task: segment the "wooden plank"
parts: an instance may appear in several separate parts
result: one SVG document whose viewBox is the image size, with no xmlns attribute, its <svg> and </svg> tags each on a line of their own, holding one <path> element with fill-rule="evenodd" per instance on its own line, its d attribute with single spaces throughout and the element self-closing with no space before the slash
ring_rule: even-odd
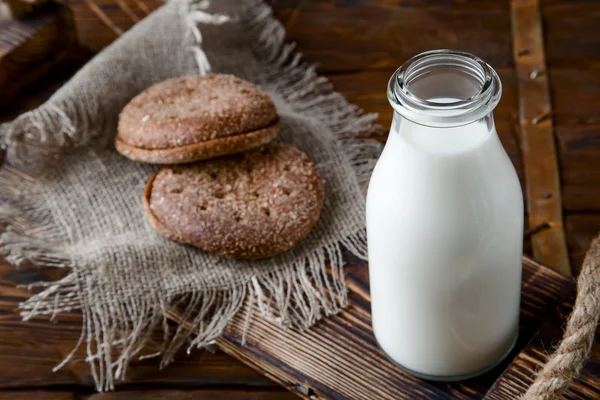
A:
<svg viewBox="0 0 600 400">
<path fill-rule="evenodd" d="M 276 391 L 254 390 L 244 390 L 222 389 L 220 390 L 191 390 L 187 391 L 179 390 L 131 390 L 112 393 L 99 393 L 86 398 L 89 400 L 159 400 L 163 399 L 174 400 L 228 400 L 244 398 L 248 400 L 293 400 L 298 398 L 290 393 Z M 50 398 L 48 400 L 55 400 Z"/>
<path fill-rule="evenodd" d="M 10 16 L 19 18 L 24 17 L 27 13 L 32 13 L 41 6 L 47 3 L 47 0 L 4 0 L 0 2 L 0 16 L 3 14 L 7 16 Z"/>
<path fill-rule="evenodd" d="M 563 205 L 566 213 L 597 213 L 600 206 L 600 124 L 596 124 L 565 126 L 556 127 L 558 141 L 559 161 L 563 167 L 561 173 Z"/>
<path fill-rule="evenodd" d="M 545 38 L 547 63 L 551 68 L 562 67 L 581 69 L 593 69 L 598 67 L 597 63 L 600 59 L 600 35 L 598 35 L 598 27 L 600 23 L 600 5 L 597 1 L 581 0 L 541 0 L 541 7 Z"/>
<path fill-rule="evenodd" d="M 11 97 L 10 101 L 0 108 L 0 123 L 14 119 L 20 114 L 38 107 L 42 104 L 57 90 L 73 76 L 94 54 L 85 49 L 80 47 L 76 47 L 67 55 L 63 61 L 50 69 L 47 74 L 38 79 L 35 83 L 26 87 L 15 95 Z"/>
<path fill-rule="evenodd" d="M 80 393 L 72 391 L 44 391 L 40 390 L 34 391 L 28 391 L 24 390 L 16 391 L 0 391 L 0 400 L 109 400 L 159 400 L 163 399 L 174 400 L 227 400 L 243 398 L 249 400 L 292 400 L 298 398 L 292 394 L 285 392 L 261 389 L 234 389 L 226 388 L 222 389 L 164 390 L 151 390 L 139 388 L 134 388 L 119 392 L 91 394 L 87 392 Z"/>
<path fill-rule="evenodd" d="M 68 4 L 74 13 L 77 30 L 80 43 L 87 48 L 95 52 L 100 50 L 120 36 L 124 32 L 128 30 L 137 21 L 164 4 L 162 0 L 69 0 Z"/>
<path fill-rule="evenodd" d="M 424 381 L 407 374 L 393 365 L 377 347 L 371 327 L 368 270 L 365 264 L 352 259 L 349 276 L 351 306 L 339 314 L 323 320 L 311 329 L 303 332 L 278 327 L 254 315 L 247 336 L 247 346 L 241 344 L 245 320 L 244 312 L 237 316 L 217 343 L 222 350 L 244 362 L 304 398 L 311 399 L 363 399 L 367 398 L 390 399 L 438 398 L 469 399 L 481 398 L 489 389 L 513 356 L 523 348 L 560 301 L 574 291 L 574 284 L 572 280 L 524 257 L 523 287 L 520 332 L 519 341 L 511 357 L 497 368 L 479 378 L 457 383 L 436 383 Z"/>
<path fill-rule="evenodd" d="M 527 203 L 529 226 L 547 224 L 551 227 L 531 236 L 534 257 L 543 263 L 552 267 L 566 275 L 571 275 L 562 216 L 562 204 L 557 156 L 554 139 L 549 89 L 544 51 L 544 46 L 538 0 L 511 0 L 511 7 L 513 42 L 513 54 L 516 66 L 520 100 L 519 115 L 521 131 L 521 143 L 526 181 Z"/>
<path fill-rule="evenodd" d="M 49 71 L 51 67 L 63 60 L 76 43 L 76 37 L 72 14 L 67 7 L 56 4 L 48 4 L 34 14 L 20 19 L 0 15 L 0 106 L 9 102 L 15 93 L 39 78 Z"/>
<path fill-rule="evenodd" d="M 571 260 L 571 264 L 575 275 L 578 275 L 582 265 L 584 257 L 590 246 L 592 239 L 597 236 L 600 231 L 600 215 L 596 214 L 576 214 L 565 217 L 565 227 Z"/>
<path fill-rule="evenodd" d="M 546 322 L 522 352 L 517 355 L 511 364 L 496 382 L 485 398 L 487 400 L 516 399 L 523 395 L 535 379 L 535 372 L 543 366 L 547 357 L 558 344 L 563 332 L 562 328 L 572 308 L 574 296 L 569 296 L 557 309 L 550 319 Z M 564 394 L 565 399 L 596 399 L 600 397 L 600 378 L 600 341 L 595 340 L 592 346 L 591 355 L 579 377 L 573 380 L 570 387 Z M 596 331 L 596 338 L 600 337 L 600 325 Z"/>
<path fill-rule="evenodd" d="M 0 400 L 79 400 L 82 398 L 75 393 L 66 391 L 43 391 L 39 390 L 37 391 L 4 391 L 0 392 Z"/>
<path fill-rule="evenodd" d="M 557 127 L 582 127 L 600 124 L 600 116 L 597 111 L 600 106 L 600 60 L 597 60 L 598 65 L 594 68 L 580 67 L 582 68 L 570 67 L 555 67 L 550 70 L 549 78 L 552 85 L 552 100 L 554 121 Z"/>
<path fill-rule="evenodd" d="M 0 265 L 0 371 L 0 390 L 65 385 L 93 390 L 93 381 L 90 374 L 89 364 L 85 362 L 85 346 L 78 351 L 73 360 L 55 373 L 51 371 L 68 354 L 78 341 L 81 330 L 81 316 L 79 312 L 61 314 L 53 323 L 46 318 L 38 318 L 28 322 L 22 322 L 18 313 L 18 303 L 28 298 L 30 294 L 25 288 L 17 286 L 40 281 L 58 279 L 67 270 L 26 267 L 16 268 L 3 262 Z M 149 359 L 133 362 L 124 381 L 117 382 L 117 387 L 130 387 L 132 383 L 139 384 L 151 384 L 157 387 L 170 388 L 198 388 L 203 386 L 226 385 L 233 388 L 249 386 L 271 390 L 280 389 L 273 382 L 221 352 L 196 351 L 188 356 L 183 348 L 168 368 L 159 369 L 157 359 Z M 162 336 L 162 332 L 157 332 L 157 344 Z M 150 353 L 155 350 L 148 348 L 145 352 Z"/>
<path fill-rule="evenodd" d="M 549 77 L 552 100 L 555 134 L 559 143 L 558 151 L 561 174 L 563 205 L 566 212 L 598 212 L 600 208 L 600 115 L 598 111 L 600 107 L 600 36 L 597 31 L 600 24 L 600 3 L 596 1 L 574 0 L 570 1 L 558 0 L 543 0 L 541 9 L 545 38 L 546 57 L 550 72 Z"/>
<path fill-rule="evenodd" d="M 408 2 L 396 1 L 352 1 L 327 2 L 317 1 L 294 2 L 278 1 L 274 5 L 285 19 L 288 39 L 297 43 L 309 61 L 318 62 L 322 73 L 361 71 L 380 68 L 395 69 L 409 58 L 421 52 L 437 48 L 449 48 L 471 52 L 480 56 L 497 68 L 512 66 L 509 6 L 506 1 L 452 1 L 436 2 L 421 0 Z M 291 11 L 295 12 L 294 18 L 288 18 Z"/>
</svg>

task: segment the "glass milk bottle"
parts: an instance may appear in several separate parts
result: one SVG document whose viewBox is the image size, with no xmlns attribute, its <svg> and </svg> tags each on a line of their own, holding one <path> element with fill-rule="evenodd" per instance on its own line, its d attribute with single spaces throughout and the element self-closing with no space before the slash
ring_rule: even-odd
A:
<svg viewBox="0 0 600 400">
<path fill-rule="evenodd" d="M 499 363 L 511 350 L 518 334 L 523 226 L 523 198 L 517 174 L 496 133 L 492 111 L 501 97 L 501 83 L 497 74 L 488 64 L 471 54 L 448 50 L 435 50 L 418 55 L 401 66 L 390 79 L 387 94 L 394 111 L 392 126 L 383 152 L 373 172 L 369 186 L 366 209 L 373 327 L 378 344 L 394 362 L 414 375 L 428 379 L 449 381 L 464 379 L 483 373 Z"/>
</svg>

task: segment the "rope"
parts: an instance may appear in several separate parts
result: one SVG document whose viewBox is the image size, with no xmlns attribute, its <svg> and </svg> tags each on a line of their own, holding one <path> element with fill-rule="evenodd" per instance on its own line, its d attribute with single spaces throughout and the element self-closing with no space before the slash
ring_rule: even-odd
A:
<svg viewBox="0 0 600 400">
<path fill-rule="evenodd" d="M 563 338 L 557 349 L 550 357 L 534 382 L 521 400 L 553 400 L 560 399 L 564 391 L 569 387 L 571 380 L 577 377 L 585 361 L 588 357 L 594 340 L 596 328 L 600 317 L 600 235 L 593 240 L 584 260 L 577 284 L 578 291 L 573 311 L 569 317 Z"/>
</svg>

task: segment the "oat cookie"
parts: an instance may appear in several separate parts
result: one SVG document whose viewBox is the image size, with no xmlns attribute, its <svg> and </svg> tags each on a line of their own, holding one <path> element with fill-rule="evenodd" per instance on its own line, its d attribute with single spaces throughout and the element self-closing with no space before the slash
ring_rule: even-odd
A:
<svg viewBox="0 0 600 400">
<path fill-rule="evenodd" d="M 273 139 L 279 133 L 279 118 L 272 100 L 257 86 L 231 75 L 211 74 L 200 76 L 193 76 L 171 79 L 154 85 L 132 99 L 125 107 L 119 116 L 118 133 L 115 142 L 118 151 L 129 158 L 138 161 L 160 164 L 171 164 L 186 163 L 244 151 L 264 145 Z"/>
<path fill-rule="evenodd" d="M 315 166 L 306 155 L 293 146 L 271 143 L 259 149 L 244 153 L 186 165 L 174 165 L 161 168 L 148 182 L 144 195 L 144 204 L 150 222 L 164 236 L 173 240 L 194 245 L 209 252 L 232 258 L 244 258 L 253 259 L 273 256 L 288 249 L 306 236 L 318 220 L 324 199 L 324 182 Z"/>
</svg>

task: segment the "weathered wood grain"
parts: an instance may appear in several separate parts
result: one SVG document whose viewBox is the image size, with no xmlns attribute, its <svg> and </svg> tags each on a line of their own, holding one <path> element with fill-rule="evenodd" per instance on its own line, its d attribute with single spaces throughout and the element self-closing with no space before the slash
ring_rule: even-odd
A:
<svg viewBox="0 0 600 400">
<path fill-rule="evenodd" d="M 5 263 L 0 264 L 0 391 L 9 389 L 58 386 L 67 385 L 93 391 L 93 381 L 90 374 L 89 366 L 85 361 L 85 352 L 84 347 L 77 352 L 73 360 L 55 373 L 51 371 L 68 354 L 78 341 L 81 330 L 81 315 L 77 313 L 62 314 L 53 322 L 44 317 L 27 322 L 22 322 L 18 314 L 18 303 L 28 298 L 30 294 L 25 288 L 17 286 L 25 285 L 43 280 L 55 280 L 65 273 L 65 270 L 30 267 L 22 267 L 18 269 Z M 131 383 L 142 384 L 150 384 L 158 388 L 198 388 L 209 385 L 225 385 L 231 388 L 249 386 L 271 390 L 278 388 L 274 383 L 220 352 L 215 353 L 196 351 L 189 355 L 183 349 L 168 368 L 160 371 L 156 358 L 133 362 L 125 381 L 117 383 L 117 387 L 131 387 Z M 162 333 L 157 332 L 157 339 L 161 338 Z M 147 353 L 153 352 L 149 347 Z"/>
<path fill-rule="evenodd" d="M 155 400 L 159 399 L 180 400 L 232 400 L 236 399 L 259 400 L 293 400 L 298 398 L 292 394 L 278 391 L 270 392 L 262 390 L 250 390 L 252 389 L 242 390 L 222 389 L 220 390 L 191 390 L 187 391 L 179 390 L 153 390 L 151 391 L 137 390 L 124 391 L 115 393 L 103 393 L 90 396 L 86 400 Z"/>
<path fill-rule="evenodd" d="M 598 213 L 596 208 L 600 202 L 600 166 L 598 162 L 600 154 L 600 122 L 599 124 L 579 125 L 567 127 L 563 126 L 556 129 L 558 139 L 559 161 L 563 167 L 561 173 L 563 200 L 563 204 L 568 213 Z"/>
<path fill-rule="evenodd" d="M 519 90 L 519 119 L 521 130 L 521 146 L 523 157 L 529 226 L 548 224 L 549 228 L 533 235 L 531 239 L 534 257 L 543 263 L 552 267 L 566 275 L 571 275 L 571 271 L 563 226 L 561 189 L 554 138 L 551 105 L 544 50 L 544 42 L 538 0 L 511 0 L 511 6 L 513 45 L 513 53 Z"/>
<path fill-rule="evenodd" d="M 45 391 L 41 390 L 33 391 L 22 390 L 18 391 L 0 391 L 0 400 L 118 400 L 156 400 L 160 399 L 179 400 L 230 400 L 243 398 L 249 400 L 292 400 L 298 398 L 291 393 L 276 391 L 271 391 L 263 389 L 231 389 L 227 388 L 219 389 L 200 389 L 182 390 L 178 389 L 168 390 L 161 389 L 153 390 L 134 389 L 136 388 L 113 393 L 100 393 L 96 394 L 84 393 L 78 393 L 71 391 Z"/>
<path fill-rule="evenodd" d="M 566 1 L 562 0 L 540 0 L 544 26 L 547 61 L 550 67 L 565 67 L 581 69 L 593 69 L 598 67 L 595 61 L 600 60 L 600 35 L 592 34 L 598 30 L 598 24 L 600 20 L 600 5 L 597 1 L 581 0 Z"/>
<path fill-rule="evenodd" d="M 443 399 L 478 399 L 488 392 L 498 375 L 508 364 L 509 360 L 490 372 L 478 378 L 458 383 L 438 383 L 428 382 L 411 376 L 394 366 L 378 348 L 371 330 L 369 292 L 367 268 L 364 263 L 356 262 L 349 268 L 351 306 L 337 315 L 323 320 L 310 330 L 301 332 L 291 329 L 285 330 L 258 317 L 253 317 L 245 348 L 241 343 L 246 315 L 236 317 L 217 344 L 222 350 L 239 359 L 303 397 L 313 399 L 412 399 L 416 398 Z M 575 282 L 525 257 L 524 264 L 520 332 L 518 343 L 510 359 L 523 348 L 560 301 L 573 292 Z"/>
<path fill-rule="evenodd" d="M 39 390 L 37 391 L 0 391 L 0 400 L 81 400 L 81 397 L 77 394 L 72 392 L 64 391 L 45 391 Z"/>
<path fill-rule="evenodd" d="M 42 6 L 47 3 L 47 0 L 2 0 L 0 3 L 0 19 L 3 15 L 7 17 L 11 17 L 20 18 L 24 17 L 26 14 L 34 12 Z"/>
<path fill-rule="evenodd" d="M 565 217 L 565 225 L 571 261 L 575 275 L 578 275 L 582 265 L 583 260 L 593 238 L 597 236 L 600 231 L 600 215 L 596 214 L 576 214 Z"/>
<path fill-rule="evenodd" d="M 279 12 L 295 12 L 284 21 L 289 40 L 297 42 L 309 61 L 319 62 L 321 71 L 325 73 L 357 71 L 380 68 L 396 69 L 407 59 L 418 53 L 436 48 L 450 48 L 472 52 L 479 55 L 496 67 L 512 66 L 509 8 L 507 2 L 490 1 L 436 2 L 420 0 L 408 3 L 397 1 L 342 1 L 328 2 L 312 1 L 308 2 L 276 1 L 275 5 Z"/>
<path fill-rule="evenodd" d="M 164 3 L 160 0 L 60 0 L 66 2 L 75 15 L 75 23 L 77 30 L 80 43 L 87 48 L 95 52 L 100 50 L 113 41 L 130 28 L 134 23 L 159 7 Z"/>
<path fill-rule="evenodd" d="M 14 94 L 21 89 L 47 73 L 51 67 L 63 60 L 76 43 L 76 37 L 72 13 L 67 7 L 55 4 L 48 4 L 33 14 L 20 19 L 0 16 L 0 106 L 9 102 Z"/>
<path fill-rule="evenodd" d="M 533 382 L 535 377 L 534 372 L 540 369 L 544 364 L 547 357 L 558 343 L 562 335 L 562 326 L 572 309 L 574 297 L 569 295 L 557 308 L 550 318 L 542 327 L 522 352 L 518 354 L 510 365 L 501 375 L 485 398 L 486 400 L 515 399 L 522 395 Z M 595 399 L 600 398 L 600 381 L 598 377 L 600 373 L 600 343 L 597 339 L 593 344 L 590 358 L 587 362 L 579 378 L 573 380 L 571 386 L 564 395 L 564 399 Z M 600 338 L 600 326 L 595 333 Z"/>
<path fill-rule="evenodd" d="M 73 76 L 93 55 L 90 51 L 78 46 L 70 52 L 63 61 L 51 68 L 46 75 L 41 77 L 33 84 L 26 87 L 16 94 L 10 97 L 10 101 L 0 107 L 0 123 L 16 118 L 20 114 L 40 106 L 44 102 L 57 90 Z"/>
</svg>

